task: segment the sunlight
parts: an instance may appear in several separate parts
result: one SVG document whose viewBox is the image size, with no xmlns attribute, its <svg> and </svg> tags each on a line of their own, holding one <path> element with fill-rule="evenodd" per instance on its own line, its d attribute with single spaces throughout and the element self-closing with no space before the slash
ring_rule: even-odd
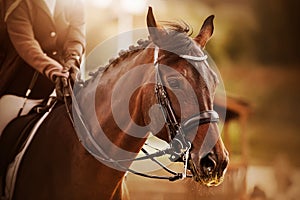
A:
<svg viewBox="0 0 300 200">
<path fill-rule="evenodd" d="M 101 8 L 107 8 L 110 6 L 115 5 L 115 9 L 119 10 L 120 9 L 128 13 L 133 14 L 138 14 L 144 11 L 146 7 L 146 3 L 147 4 L 145 0 L 88 0 L 92 5 Z"/>
<path fill-rule="evenodd" d="M 144 0 L 120 0 L 120 4 L 123 9 L 127 12 L 134 14 L 136 14 L 140 13 L 144 11 L 146 6 L 146 1 Z"/>
<path fill-rule="evenodd" d="M 90 1 L 92 5 L 102 8 L 106 8 L 110 6 L 112 2 L 112 0 L 88 0 Z"/>
</svg>

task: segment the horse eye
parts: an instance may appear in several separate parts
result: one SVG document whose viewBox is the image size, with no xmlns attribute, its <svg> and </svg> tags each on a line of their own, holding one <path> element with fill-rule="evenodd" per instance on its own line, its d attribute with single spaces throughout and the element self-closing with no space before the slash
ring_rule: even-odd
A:
<svg viewBox="0 0 300 200">
<path fill-rule="evenodd" d="M 169 79 L 168 82 L 170 87 L 174 89 L 179 89 L 180 88 L 180 84 L 179 80 L 175 79 Z"/>
</svg>

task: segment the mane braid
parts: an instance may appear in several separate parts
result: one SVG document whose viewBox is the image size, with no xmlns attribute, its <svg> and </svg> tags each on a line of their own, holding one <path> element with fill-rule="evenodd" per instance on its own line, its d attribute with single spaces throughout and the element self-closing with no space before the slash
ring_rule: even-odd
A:
<svg viewBox="0 0 300 200">
<path fill-rule="evenodd" d="M 97 70 L 94 72 L 89 72 L 89 74 L 88 74 L 91 78 L 84 82 L 82 86 L 86 86 L 89 82 L 94 80 L 97 76 L 103 73 L 111 67 L 115 66 L 119 61 L 125 58 L 130 55 L 130 54 L 135 53 L 146 48 L 151 42 L 148 38 L 148 40 L 146 40 L 141 39 L 137 41 L 138 46 L 133 45 L 129 46 L 129 49 L 125 50 L 120 50 L 118 54 L 119 55 L 118 57 L 109 59 L 108 64 L 107 64 L 104 66 L 99 66 Z"/>
<path fill-rule="evenodd" d="M 95 72 L 89 72 L 89 74 L 88 74 L 91 78 L 84 82 L 82 86 L 86 86 L 90 81 L 92 81 L 101 74 L 108 70 L 109 68 L 114 66 L 121 60 L 125 58 L 131 54 L 139 51 L 146 48 L 152 41 L 149 38 L 146 40 L 141 39 L 137 41 L 137 46 L 133 45 L 129 46 L 129 49 L 125 50 L 120 50 L 118 54 L 118 57 L 109 59 L 108 63 L 104 66 L 100 66 Z M 182 20 L 174 22 L 168 21 L 162 21 L 163 26 L 165 27 L 168 32 L 172 32 L 176 35 L 184 34 L 188 38 L 193 32 L 191 28 L 187 23 Z"/>
</svg>

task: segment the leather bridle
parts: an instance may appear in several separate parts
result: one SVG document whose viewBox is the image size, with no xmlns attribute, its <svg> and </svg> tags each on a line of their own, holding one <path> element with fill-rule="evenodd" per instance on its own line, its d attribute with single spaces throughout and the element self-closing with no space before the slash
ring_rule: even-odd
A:
<svg viewBox="0 0 300 200">
<path fill-rule="evenodd" d="M 187 168 L 191 146 L 191 142 L 187 140 L 186 133 L 191 129 L 207 123 L 215 123 L 219 121 L 219 117 L 217 112 L 213 110 L 202 111 L 186 119 L 180 123 L 177 119 L 169 98 L 161 78 L 159 71 L 159 64 L 158 59 L 159 47 L 155 46 L 154 53 L 154 65 L 156 76 L 155 91 L 155 95 L 162 112 L 164 118 L 170 141 L 170 147 L 150 154 L 142 147 L 142 152 L 146 155 L 141 157 L 129 159 L 115 160 L 109 157 L 105 152 L 102 147 L 98 145 L 94 137 L 87 128 L 82 117 L 83 116 L 79 108 L 78 103 L 70 85 L 69 86 L 71 92 L 73 107 L 73 116 L 75 114 L 78 118 L 76 125 L 83 127 L 89 140 L 96 146 L 101 155 L 96 155 L 87 149 L 89 153 L 90 153 L 99 160 L 105 162 L 110 163 L 122 169 L 137 175 L 149 178 L 162 179 L 173 181 L 187 177 L 191 179 L 192 175 L 187 175 Z M 127 162 L 146 160 L 149 159 L 160 166 L 173 176 L 163 176 L 151 175 L 139 172 L 126 167 L 121 163 Z M 177 158 L 181 158 L 184 162 L 184 173 L 178 173 L 173 171 L 157 160 L 156 158 L 167 154 L 170 155 L 170 160 L 174 162 Z M 208 58 L 206 55 L 201 57 L 186 55 L 178 55 L 182 58 L 198 62 L 204 61 Z M 75 124 L 70 114 L 70 112 L 67 108 L 71 122 L 75 128 Z"/>
<path fill-rule="evenodd" d="M 184 165 L 185 170 L 183 174 L 183 178 L 186 176 L 187 164 L 189 157 L 189 153 L 191 146 L 191 142 L 186 139 L 186 133 L 193 128 L 208 123 L 215 123 L 219 121 L 219 116 L 216 111 L 212 110 L 203 111 L 192 116 L 186 119 L 181 123 L 176 119 L 175 113 L 168 96 L 167 91 L 166 91 L 160 74 L 158 58 L 159 58 L 159 47 L 155 45 L 154 54 L 154 65 L 156 77 L 155 92 L 156 98 L 160 106 L 165 122 L 168 133 L 169 141 L 171 141 L 170 146 L 174 150 L 171 154 L 170 160 L 174 161 L 175 160 L 180 157 L 185 162 Z M 198 61 L 196 62 L 203 61 L 207 60 L 207 55 L 199 57 L 187 55 L 180 55 L 178 56 L 187 60 Z"/>
</svg>

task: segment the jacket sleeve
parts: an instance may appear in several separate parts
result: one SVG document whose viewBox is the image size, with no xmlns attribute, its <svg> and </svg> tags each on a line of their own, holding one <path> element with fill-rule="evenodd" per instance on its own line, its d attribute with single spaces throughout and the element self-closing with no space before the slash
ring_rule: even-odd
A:
<svg viewBox="0 0 300 200">
<path fill-rule="evenodd" d="M 85 7 L 83 1 L 84 0 L 73 0 L 72 2 L 72 6 L 69 7 L 68 13 L 69 27 L 65 43 L 64 44 L 64 60 L 66 61 L 70 59 L 76 59 L 80 63 L 82 56 L 85 51 L 85 47 L 86 43 L 85 38 Z"/>
<path fill-rule="evenodd" d="M 20 56 L 25 61 L 31 66 L 41 73 L 45 75 L 45 72 L 50 68 L 62 69 L 61 64 L 46 55 L 41 48 L 37 40 L 35 39 L 31 22 L 29 14 L 25 3 L 21 3 L 9 16 L 6 21 L 8 33 L 13 45 Z"/>
</svg>

